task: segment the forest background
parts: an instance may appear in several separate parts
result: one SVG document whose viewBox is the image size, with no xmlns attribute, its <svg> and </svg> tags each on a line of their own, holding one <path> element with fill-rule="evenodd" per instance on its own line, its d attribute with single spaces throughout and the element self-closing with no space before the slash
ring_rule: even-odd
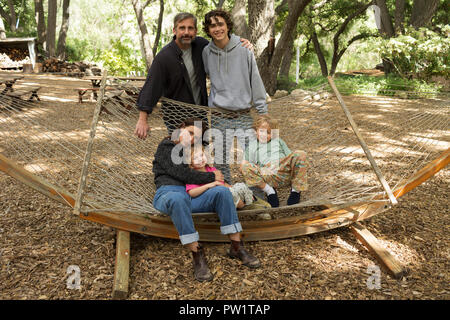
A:
<svg viewBox="0 0 450 320">
<path fill-rule="evenodd" d="M 449 24 L 450 0 L 328 0 L 196 0 L 96 0 L 0 0 L 0 37 L 36 37 L 40 60 L 54 56 L 62 60 L 96 63 L 114 75 L 145 74 L 158 51 L 172 39 L 173 17 L 179 12 L 193 12 L 198 18 L 198 35 L 206 37 L 201 27 L 205 13 L 215 8 L 222 7 L 232 13 L 235 33 L 253 42 L 258 64 L 267 92 L 273 95 L 277 89 L 293 90 L 298 87 L 314 86 L 323 82 L 324 77 L 349 70 L 372 69 L 379 65 L 386 73 L 386 77 L 351 77 L 349 87 L 355 88 L 362 87 L 380 88 L 394 86 L 417 90 L 444 90 L 443 86 L 436 83 L 436 79 L 448 79 L 450 59 L 450 28 Z"/>
</svg>

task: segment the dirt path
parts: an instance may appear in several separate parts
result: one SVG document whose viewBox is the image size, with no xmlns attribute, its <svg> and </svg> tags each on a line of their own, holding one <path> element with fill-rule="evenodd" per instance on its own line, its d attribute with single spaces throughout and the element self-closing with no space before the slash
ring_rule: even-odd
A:
<svg viewBox="0 0 450 320">
<path fill-rule="evenodd" d="M 262 260 L 263 268 L 254 271 L 243 268 L 237 261 L 228 259 L 225 255 L 228 244 L 205 244 L 210 266 L 216 277 L 211 283 L 197 283 L 193 278 L 190 256 L 177 241 L 132 234 L 129 299 L 450 299 L 449 247 L 449 222 L 448 207 L 450 172 L 447 168 L 402 198 L 398 206 L 363 223 L 409 270 L 409 274 L 401 280 L 395 280 L 381 270 L 380 288 L 371 290 L 367 285 L 369 277 L 368 268 L 377 264 L 376 260 L 358 243 L 347 228 L 285 240 L 248 243 L 249 248 Z M 0 299 L 110 299 L 112 287 L 115 255 L 115 230 L 81 220 L 67 207 L 46 198 L 4 174 L 0 172 Z M 78 101 L 74 87 L 89 86 L 89 82 L 52 76 L 31 75 L 20 81 L 24 84 L 34 81 L 43 87 L 41 94 L 51 99 Z M 72 265 L 79 266 L 81 274 L 81 289 L 67 289 L 68 268 Z"/>
</svg>

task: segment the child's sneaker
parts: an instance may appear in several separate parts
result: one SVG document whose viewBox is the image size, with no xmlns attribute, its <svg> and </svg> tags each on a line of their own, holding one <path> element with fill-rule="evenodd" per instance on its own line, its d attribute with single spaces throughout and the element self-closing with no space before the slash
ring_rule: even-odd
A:
<svg viewBox="0 0 450 320">
<path fill-rule="evenodd" d="M 275 193 L 267 196 L 267 200 L 271 206 L 272 208 L 279 207 L 279 199 L 276 191 L 275 189 Z"/>
<path fill-rule="evenodd" d="M 248 205 L 244 206 L 241 210 L 245 210 L 260 209 L 271 208 L 271 205 L 267 202 L 258 197 L 254 197 L 254 202 Z"/>
<path fill-rule="evenodd" d="M 291 205 L 298 204 L 300 201 L 300 192 L 297 192 L 291 191 L 290 195 L 287 201 L 287 205 Z"/>
</svg>

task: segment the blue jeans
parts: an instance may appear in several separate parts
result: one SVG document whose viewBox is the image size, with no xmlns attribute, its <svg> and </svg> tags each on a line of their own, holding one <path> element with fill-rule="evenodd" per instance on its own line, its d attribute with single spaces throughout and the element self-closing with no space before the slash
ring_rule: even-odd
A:
<svg viewBox="0 0 450 320">
<path fill-rule="evenodd" d="M 242 227 L 239 221 L 231 193 L 227 187 L 219 186 L 209 189 L 199 196 L 191 199 L 184 186 L 165 185 L 158 188 L 154 196 L 153 205 L 155 209 L 170 216 L 173 223 L 179 234 L 180 240 L 183 245 L 195 242 L 199 240 L 199 235 L 195 228 L 192 217 L 192 213 L 209 212 L 217 212 L 221 223 L 220 229 L 222 234 L 234 234 L 242 231 Z"/>
<path fill-rule="evenodd" d="M 232 184 L 230 165 L 235 160 L 231 158 L 232 153 L 231 149 L 234 142 L 234 137 L 236 137 L 239 143 L 241 149 L 245 152 L 245 150 L 248 146 L 249 140 L 254 134 L 252 129 L 253 119 L 250 114 L 244 114 L 234 119 L 229 119 L 225 117 L 218 116 L 213 114 L 211 117 L 212 128 L 220 130 L 222 134 L 222 141 L 215 141 L 214 146 L 216 151 L 215 158 L 215 162 L 214 166 L 224 174 L 224 180 L 230 184 Z"/>
</svg>

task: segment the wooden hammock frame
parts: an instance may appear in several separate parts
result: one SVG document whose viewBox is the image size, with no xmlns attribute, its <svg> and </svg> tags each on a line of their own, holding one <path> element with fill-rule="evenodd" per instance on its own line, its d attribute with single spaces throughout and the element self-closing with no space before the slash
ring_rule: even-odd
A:
<svg viewBox="0 0 450 320">
<path fill-rule="evenodd" d="M 392 255 L 379 244 L 371 233 L 358 223 L 391 208 L 389 200 L 384 201 L 368 202 L 346 207 L 331 207 L 321 211 L 306 213 L 299 216 L 283 218 L 267 221 L 241 221 L 243 228 L 242 238 L 247 241 L 270 240 L 282 239 L 326 231 L 337 228 L 348 226 L 358 239 L 375 257 L 380 263 L 394 278 L 399 279 L 405 274 L 405 270 Z M 178 239 L 178 234 L 169 217 L 162 217 L 156 216 L 146 217 L 120 212 L 91 212 L 78 214 L 82 219 L 98 223 L 117 229 L 116 259 L 113 291 L 111 296 L 116 299 L 126 298 L 128 290 L 130 251 L 130 239 L 129 232 L 140 233 L 165 238 Z M 67 191 L 53 185 L 33 174 L 9 159 L 0 154 L 0 170 L 19 181 L 54 200 L 73 208 L 75 207 L 75 196 Z M 450 161 L 450 147 L 437 158 L 418 171 L 393 190 L 393 196 L 397 199 L 409 192 L 433 176 L 448 165 Z M 196 227 L 203 242 L 224 242 L 229 240 L 220 231 L 218 223 L 196 221 Z"/>
<path fill-rule="evenodd" d="M 282 218 L 266 221 L 241 221 L 243 229 L 242 238 L 247 241 L 275 240 L 288 238 L 321 232 L 341 227 L 348 226 L 357 239 L 369 250 L 386 270 L 396 279 L 401 278 L 406 271 L 392 255 L 383 248 L 372 234 L 358 222 L 362 221 L 387 210 L 402 196 L 433 176 L 442 169 L 447 166 L 450 161 L 450 147 L 437 158 L 415 173 L 408 179 L 402 181 L 394 190 L 390 189 L 378 168 L 343 101 L 334 85 L 332 78 L 328 78 L 329 82 L 350 122 L 361 145 L 387 195 L 381 195 L 371 201 L 334 206 L 322 206 L 323 210 L 302 214 L 298 216 Z M 166 216 L 146 216 L 124 212 L 97 211 L 81 212 L 80 208 L 84 194 L 84 190 L 94 135 L 101 107 L 101 97 L 97 102 L 91 129 L 91 133 L 85 157 L 77 195 L 72 194 L 62 188 L 55 186 L 20 166 L 0 153 L 0 170 L 19 181 L 54 200 L 73 208 L 75 213 L 82 219 L 98 223 L 117 229 L 116 258 L 113 294 L 113 298 L 126 298 L 128 290 L 129 264 L 130 258 L 130 232 L 138 233 L 165 238 L 178 239 L 179 236 L 170 218 Z M 205 216 L 196 216 L 195 220 L 196 228 L 202 241 L 211 242 L 229 242 L 228 237 L 220 233 L 220 225 L 216 222 L 203 222 L 198 219 Z M 102 97 L 104 93 L 105 77 L 100 93 Z"/>
<path fill-rule="evenodd" d="M 272 240 L 282 239 L 315 233 L 349 225 L 358 221 L 364 220 L 385 211 L 391 207 L 388 199 L 362 203 L 350 206 L 330 207 L 320 211 L 305 213 L 299 216 L 282 218 L 274 220 L 262 221 L 241 221 L 244 231 L 241 236 L 247 241 Z M 100 212 L 79 213 L 79 218 L 98 223 L 121 230 L 172 239 L 179 239 L 178 234 L 169 217 L 161 216 L 146 216 L 121 212 Z M 75 196 L 65 190 L 53 185 L 23 168 L 11 160 L 0 154 L 0 170 L 19 181 L 54 200 L 74 208 L 75 204 Z M 393 193 L 396 200 L 430 178 L 450 163 L 450 147 L 433 161 L 417 172 L 394 189 Z M 196 225 L 202 241 L 213 242 L 225 242 L 229 239 L 220 233 L 219 222 L 204 222 L 196 221 Z"/>
</svg>

